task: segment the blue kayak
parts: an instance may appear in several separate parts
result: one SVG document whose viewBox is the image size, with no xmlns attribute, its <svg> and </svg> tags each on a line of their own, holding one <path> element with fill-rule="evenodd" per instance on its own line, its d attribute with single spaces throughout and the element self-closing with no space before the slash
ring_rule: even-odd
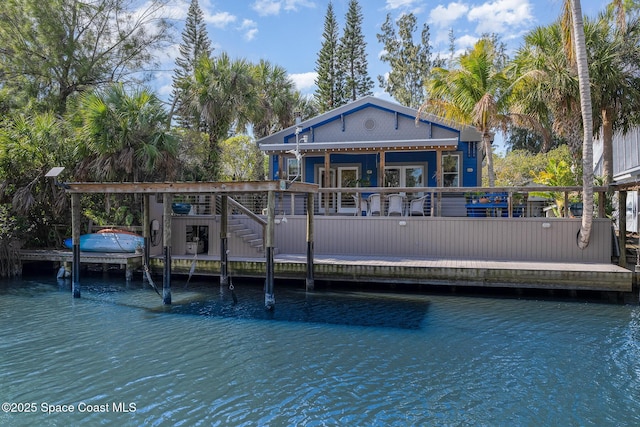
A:
<svg viewBox="0 0 640 427">
<path fill-rule="evenodd" d="M 80 250 L 88 252 L 109 252 L 134 253 L 137 247 L 144 247 L 144 238 L 135 234 L 125 233 L 114 233 L 108 232 L 106 233 L 96 233 L 80 235 Z M 65 247 L 73 249 L 72 238 L 68 238 L 64 240 Z"/>
</svg>

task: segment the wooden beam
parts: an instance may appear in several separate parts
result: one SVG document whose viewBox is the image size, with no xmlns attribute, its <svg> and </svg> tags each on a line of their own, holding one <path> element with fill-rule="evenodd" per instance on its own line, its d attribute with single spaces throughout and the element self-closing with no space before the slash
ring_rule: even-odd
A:
<svg viewBox="0 0 640 427">
<path fill-rule="evenodd" d="M 82 193 L 145 193 L 151 194 L 160 193 L 168 194 L 181 193 L 251 193 L 256 192 L 279 191 L 298 193 L 316 193 L 319 185 L 300 182 L 292 182 L 285 188 L 281 188 L 280 181 L 247 181 L 245 182 L 155 182 L 107 183 L 65 183 L 69 188 L 64 191 L 71 194 Z"/>
<path fill-rule="evenodd" d="M 378 187 L 384 187 L 385 168 L 386 158 L 385 160 L 386 155 L 384 151 L 379 151 L 380 161 L 378 173 Z"/>
<path fill-rule="evenodd" d="M 330 154 L 327 150 L 324 155 L 324 169 L 325 171 L 323 187 L 326 188 L 331 188 L 330 169 Z M 324 214 L 327 215 L 329 214 L 329 199 L 331 195 L 324 193 L 322 196 L 324 200 Z"/>
</svg>

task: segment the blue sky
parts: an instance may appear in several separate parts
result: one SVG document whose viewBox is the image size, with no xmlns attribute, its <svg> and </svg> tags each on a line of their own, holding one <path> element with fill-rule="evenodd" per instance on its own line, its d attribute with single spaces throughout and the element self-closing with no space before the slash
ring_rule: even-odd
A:
<svg viewBox="0 0 640 427">
<path fill-rule="evenodd" d="M 303 93 L 312 94 L 315 89 L 314 83 L 317 54 L 321 46 L 323 29 L 328 0 L 199 0 L 213 45 L 216 52 L 226 51 L 232 58 L 244 58 L 254 62 L 266 59 L 285 68 Z M 525 33 L 537 26 L 552 23 L 561 13 L 562 0 L 491 0 L 487 1 L 399 0 L 359 0 L 363 15 L 363 29 L 367 46 L 369 73 L 376 83 L 375 96 L 389 97 L 377 86 L 377 76 L 389 71 L 388 65 L 378 59 L 382 46 L 375 38 L 388 13 L 395 19 L 408 11 L 417 15 L 419 27 L 426 22 L 430 27 L 433 50 L 448 56 L 448 31 L 453 27 L 456 38 L 456 49 L 462 51 L 473 45 L 481 33 L 492 32 L 499 34 L 512 51 L 518 48 Z M 162 98 L 167 98 L 171 90 L 171 76 L 180 37 L 190 0 L 175 0 L 163 13 L 176 24 L 176 45 L 159 54 L 164 72 L 157 73 L 156 88 Z M 606 7 L 610 0 L 581 0 L 584 15 L 594 16 Z M 348 0 L 332 0 L 341 33 L 348 6 Z"/>
</svg>

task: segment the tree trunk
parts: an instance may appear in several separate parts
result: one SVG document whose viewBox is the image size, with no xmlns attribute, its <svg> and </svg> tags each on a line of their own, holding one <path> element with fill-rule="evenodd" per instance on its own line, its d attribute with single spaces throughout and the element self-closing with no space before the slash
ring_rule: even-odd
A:
<svg viewBox="0 0 640 427">
<path fill-rule="evenodd" d="M 602 118 L 602 130 L 603 152 L 602 174 L 604 179 L 603 185 L 609 185 L 613 180 L 613 151 L 612 147 L 613 139 L 613 123 L 611 119 L 613 114 L 610 108 L 605 108 L 601 110 Z"/>
<path fill-rule="evenodd" d="M 495 178 L 493 164 L 492 148 L 490 135 L 488 132 L 484 132 L 482 137 L 483 141 L 484 149 L 486 155 L 487 167 L 487 172 L 489 184 L 490 188 L 495 186 Z"/>
<path fill-rule="evenodd" d="M 590 89 L 588 63 L 587 59 L 583 20 L 580 0 L 570 0 L 573 20 L 574 42 L 576 53 L 580 95 L 580 99 L 583 127 L 583 209 L 582 222 L 578 237 L 578 247 L 583 250 L 589 245 L 590 241 L 593 217 L 593 137 L 592 106 Z"/>
</svg>

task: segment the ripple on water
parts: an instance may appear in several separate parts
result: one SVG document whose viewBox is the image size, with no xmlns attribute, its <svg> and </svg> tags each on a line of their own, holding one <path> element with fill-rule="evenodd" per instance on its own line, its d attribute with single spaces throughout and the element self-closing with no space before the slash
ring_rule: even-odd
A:
<svg viewBox="0 0 640 427">
<path fill-rule="evenodd" d="M 5 399 L 58 403 L 136 402 L 135 414 L 70 414 L 52 417 L 0 414 L 0 425 L 62 425 L 97 424 L 165 426 L 172 425 L 631 425 L 640 424 L 640 311 L 635 307 L 543 301 L 433 296 L 384 295 L 318 292 L 309 294 L 284 288 L 276 293 L 277 307 L 272 314 L 264 311 L 262 289 L 235 284 L 239 303 L 233 306 L 230 295 L 202 287 L 175 290 L 173 307 L 163 307 L 157 295 L 141 286 L 126 288 L 99 283 L 83 288 L 83 298 L 74 301 L 65 290 L 52 284 L 24 284 L 0 287 L 0 379 Z"/>
</svg>

